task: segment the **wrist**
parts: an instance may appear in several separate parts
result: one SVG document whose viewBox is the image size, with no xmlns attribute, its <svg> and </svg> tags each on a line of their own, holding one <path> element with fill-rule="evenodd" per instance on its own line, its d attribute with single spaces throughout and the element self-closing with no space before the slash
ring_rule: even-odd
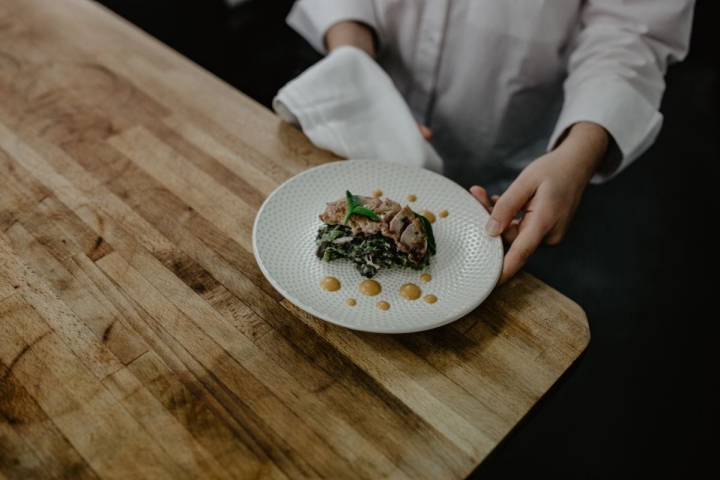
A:
<svg viewBox="0 0 720 480">
<path fill-rule="evenodd" d="M 595 123 L 582 121 L 571 125 L 564 136 L 558 144 L 557 148 L 572 156 L 581 168 L 584 170 L 588 180 L 592 177 L 593 174 L 601 168 L 611 145 L 612 139 L 608 132 L 601 126 Z"/>
<path fill-rule="evenodd" d="M 355 21 L 343 21 L 335 24 L 328 29 L 324 39 L 326 47 L 329 52 L 341 46 L 348 45 L 359 48 L 364 51 L 373 58 L 375 58 L 377 41 L 374 30 L 366 24 Z"/>
</svg>

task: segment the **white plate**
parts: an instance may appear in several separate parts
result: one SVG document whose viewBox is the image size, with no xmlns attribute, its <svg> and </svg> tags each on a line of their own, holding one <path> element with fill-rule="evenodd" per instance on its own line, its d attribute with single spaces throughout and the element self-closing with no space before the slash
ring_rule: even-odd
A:
<svg viewBox="0 0 720 480">
<path fill-rule="evenodd" d="M 350 329 L 383 333 L 405 333 L 426 330 L 444 325 L 466 315 L 483 302 L 495 286 L 501 271 L 504 251 L 500 237 L 489 237 L 483 229 L 489 214 L 468 191 L 448 178 L 428 170 L 377 160 L 341 160 L 312 168 L 287 180 L 266 199 L 256 216 L 253 229 L 253 246 L 255 257 L 262 271 L 271 284 L 294 305 L 319 318 Z M 427 271 L 433 279 L 426 283 L 420 279 L 421 272 L 407 269 L 382 269 L 372 278 L 381 284 L 382 292 L 373 298 L 359 293 L 358 286 L 364 279 L 350 261 L 325 262 L 316 257 L 315 236 L 322 223 L 319 218 L 327 203 L 344 197 L 346 189 L 357 195 L 371 195 L 376 188 L 382 191 L 382 196 L 410 206 L 414 211 L 429 210 L 437 216 L 433 226 L 438 253 L 431 258 Z M 432 305 L 421 299 L 410 301 L 400 296 L 399 287 L 406 283 L 414 283 L 422 289 L 422 295 L 433 294 L 439 299 Z M 340 279 L 341 289 L 334 292 L 324 291 L 317 282 L 327 274 Z M 390 304 L 390 310 L 380 310 L 376 306 L 382 299 Z M 357 303 L 352 308 L 345 303 L 347 298 L 354 298 Z M 412 203 L 406 200 L 411 193 L 418 199 Z M 448 217 L 440 218 L 438 212 L 448 210 Z"/>
</svg>

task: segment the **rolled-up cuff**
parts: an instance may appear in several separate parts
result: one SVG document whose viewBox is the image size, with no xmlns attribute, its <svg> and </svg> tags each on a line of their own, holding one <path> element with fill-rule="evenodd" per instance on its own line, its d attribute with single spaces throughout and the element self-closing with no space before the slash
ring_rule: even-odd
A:
<svg viewBox="0 0 720 480">
<path fill-rule="evenodd" d="M 612 152 L 609 152 L 606 162 L 591 179 L 591 183 L 600 184 L 616 176 L 650 147 L 655 141 L 663 123 L 663 116 L 651 103 L 621 78 L 613 77 L 601 77 L 588 80 L 571 88 L 566 86 L 565 93 L 565 101 L 559 118 L 548 145 L 548 151 L 552 150 L 563 133 L 573 124 L 581 121 L 594 122 L 605 128 L 612 137 L 619 150 L 615 155 L 620 155 L 620 159 L 611 159 Z M 613 161 L 614 166 L 607 168 L 607 162 Z"/>
<path fill-rule="evenodd" d="M 372 28 L 381 44 L 374 10 L 372 4 L 369 0 L 299 0 L 294 3 L 286 19 L 286 23 L 297 32 L 319 52 L 324 55 L 328 53 L 324 40 L 327 30 L 335 24 L 344 21 L 356 21 L 366 24 Z"/>
</svg>

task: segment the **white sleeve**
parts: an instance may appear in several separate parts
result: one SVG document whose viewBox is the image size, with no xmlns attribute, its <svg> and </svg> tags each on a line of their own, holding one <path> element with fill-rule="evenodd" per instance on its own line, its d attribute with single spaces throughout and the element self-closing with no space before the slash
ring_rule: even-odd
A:
<svg viewBox="0 0 720 480">
<path fill-rule="evenodd" d="M 327 30 L 333 25 L 342 21 L 357 21 L 365 24 L 373 28 L 378 36 L 377 22 L 372 0 L 296 0 L 291 9 L 286 19 L 286 23 L 296 31 L 318 51 L 323 54 L 328 54 L 324 41 Z"/>
<path fill-rule="evenodd" d="M 590 121 L 601 125 L 611 134 L 619 150 L 615 165 L 592 178 L 591 183 L 602 183 L 612 178 L 634 161 L 654 143 L 664 121 L 659 109 L 665 87 L 664 79 L 668 66 L 684 59 L 688 52 L 695 0 L 635 0 L 628 2 L 613 0 L 587 0 L 581 10 L 581 24 L 570 44 L 568 75 L 564 84 L 564 105 L 547 149 L 554 148 L 559 137 L 576 121 Z"/>
</svg>

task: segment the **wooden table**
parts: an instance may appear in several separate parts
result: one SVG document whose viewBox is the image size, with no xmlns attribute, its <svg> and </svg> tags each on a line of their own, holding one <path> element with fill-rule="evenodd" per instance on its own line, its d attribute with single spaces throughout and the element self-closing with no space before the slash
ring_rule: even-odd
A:
<svg viewBox="0 0 720 480">
<path fill-rule="evenodd" d="M 99 5 L 88 0 L 3 0 L 0 4 L 0 478 L 357 478 L 460 479 L 472 472 L 516 426 L 578 358 L 589 343 L 588 323 L 580 306 L 525 272 L 497 290 L 474 312 L 448 326 L 422 333 L 392 336 L 349 331 L 316 319 L 293 307 L 264 278 L 251 253 L 251 226 L 260 204 L 281 182 L 312 166 L 340 160 L 313 147 L 299 131 L 282 123 L 271 112 Z"/>
</svg>

